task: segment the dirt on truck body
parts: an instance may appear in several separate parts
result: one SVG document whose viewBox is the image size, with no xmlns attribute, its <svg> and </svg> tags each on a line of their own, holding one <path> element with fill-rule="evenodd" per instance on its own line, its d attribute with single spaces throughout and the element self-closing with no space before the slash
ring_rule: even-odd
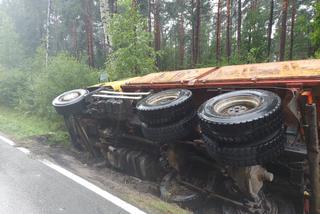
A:
<svg viewBox="0 0 320 214">
<path fill-rule="evenodd" d="M 269 214 L 298 213 L 320 213 L 318 115 L 320 100 L 320 60 L 292 61 L 196 69 L 154 73 L 139 77 L 66 92 L 54 99 L 53 104 L 58 113 L 63 115 L 73 144 L 77 149 L 89 152 L 95 158 L 104 158 L 111 167 L 141 179 L 159 182 L 161 195 L 164 200 L 175 203 L 195 211 L 206 206 L 206 213 L 262 213 Z"/>
</svg>

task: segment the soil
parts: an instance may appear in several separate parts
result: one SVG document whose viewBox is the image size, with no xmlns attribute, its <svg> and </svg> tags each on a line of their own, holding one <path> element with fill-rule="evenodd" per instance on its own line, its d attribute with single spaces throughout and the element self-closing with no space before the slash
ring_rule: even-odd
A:
<svg viewBox="0 0 320 214">
<path fill-rule="evenodd" d="M 46 136 L 38 136 L 23 140 L 15 140 L 17 147 L 23 147 L 30 150 L 32 158 L 39 159 L 46 159 L 55 163 L 61 166 L 79 176 L 93 183 L 98 186 L 147 212 L 148 213 L 160 214 L 165 213 L 192 213 L 189 211 L 181 208 L 175 204 L 170 204 L 163 201 L 160 198 L 159 184 L 142 180 L 122 173 L 108 167 L 107 166 L 105 160 L 94 161 L 87 153 L 76 151 L 75 149 L 57 145 L 51 146 L 46 143 Z"/>
</svg>

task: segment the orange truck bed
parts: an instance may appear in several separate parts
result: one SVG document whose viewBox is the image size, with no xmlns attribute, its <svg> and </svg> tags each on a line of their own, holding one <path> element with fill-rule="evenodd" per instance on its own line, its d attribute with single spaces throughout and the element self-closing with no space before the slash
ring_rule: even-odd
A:
<svg viewBox="0 0 320 214">
<path fill-rule="evenodd" d="M 126 81 L 122 87 L 125 90 L 129 90 L 153 88 L 175 88 L 179 87 L 188 88 L 228 87 L 233 86 L 275 86 L 297 87 L 308 86 L 313 86 L 320 85 L 320 60 L 316 59 L 312 59 L 308 60 L 304 60 L 264 63 L 256 64 L 236 65 L 220 67 L 211 67 L 207 68 L 183 70 L 163 72 L 153 73 Z"/>
</svg>

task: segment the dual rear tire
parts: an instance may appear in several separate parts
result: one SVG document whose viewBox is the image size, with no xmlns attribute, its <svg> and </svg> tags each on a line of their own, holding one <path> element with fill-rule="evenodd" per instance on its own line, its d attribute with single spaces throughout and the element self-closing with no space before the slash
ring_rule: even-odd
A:
<svg viewBox="0 0 320 214">
<path fill-rule="evenodd" d="M 219 95 L 205 102 L 198 110 L 198 115 L 203 138 L 208 152 L 214 159 L 226 165 L 239 166 L 248 166 L 260 164 L 273 160 L 279 156 L 284 149 L 284 144 L 286 141 L 281 109 L 281 98 L 273 92 L 261 90 L 240 90 Z"/>
<path fill-rule="evenodd" d="M 241 166 L 248 166 L 265 163 L 273 160 L 279 156 L 284 149 L 284 145 L 286 141 L 281 108 L 281 100 L 279 96 L 272 92 L 263 90 L 244 90 L 234 91 L 216 96 L 209 100 L 199 107 L 196 118 L 192 109 L 191 100 L 192 95 L 191 91 L 184 89 L 174 89 L 160 92 L 152 95 L 142 100 L 137 104 L 137 108 L 139 117 L 142 122 L 142 133 L 147 138 L 162 143 L 168 143 L 187 138 L 197 124 L 197 117 L 199 120 L 201 131 L 208 153 L 216 160 L 224 165 Z"/>
<path fill-rule="evenodd" d="M 142 123 L 142 132 L 144 136 L 148 139 L 153 140 L 161 144 L 170 143 L 188 138 L 194 131 L 194 127 L 196 124 L 196 114 L 192 106 L 192 91 L 185 89 L 172 89 L 163 91 L 153 94 L 138 102 L 136 106 L 139 118 Z"/>
</svg>

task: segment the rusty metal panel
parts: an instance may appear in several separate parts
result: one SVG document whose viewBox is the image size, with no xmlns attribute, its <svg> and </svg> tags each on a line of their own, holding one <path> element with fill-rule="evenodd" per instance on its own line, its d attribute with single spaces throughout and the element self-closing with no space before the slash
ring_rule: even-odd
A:
<svg viewBox="0 0 320 214">
<path fill-rule="evenodd" d="M 121 87 L 127 90 L 135 90 L 141 88 L 174 88 L 178 87 L 195 88 L 217 87 L 241 85 L 241 86 L 248 85 L 262 86 L 263 85 L 288 85 L 298 87 L 304 85 L 308 85 L 312 86 L 320 84 L 320 60 L 316 59 L 312 59 L 308 60 L 303 60 L 280 62 L 262 63 L 258 64 L 236 65 L 220 67 L 215 67 L 199 69 L 195 69 L 176 71 L 155 73 L 151 74 L 131 80 Z"/>
<path fill-rule="evenodd" d="M 301 60 L 297 61 L 278 62 L 268 63 L 252 64 L 244 65 L 240 65 L 228 66 L 222 67 L 200 79 L 200 81 L 208 82 L 212 82 L 224 80 L 250 80 L 257 81 L 255 80 L 278 79 L 306 78 L 314 77 L 319 78 L 320 76 L 320 60 Z"/>
<path fill-rule="evenodd" d="M 187 70 L 183 70 L 173 71 L 163 72 L 153 73 L 137 78 L 133 80 L 130 80 L 125 84 L 128 85 L 151 84 L 156 83 L 154 84 L 159 84 L 184 83 L 188 83 L 189 81 L 193 81 L 197 79 L 202 77 L 202 76 L 215 69 L 213 66 L 209 68 L 191 69 Z"/>
</svg>

